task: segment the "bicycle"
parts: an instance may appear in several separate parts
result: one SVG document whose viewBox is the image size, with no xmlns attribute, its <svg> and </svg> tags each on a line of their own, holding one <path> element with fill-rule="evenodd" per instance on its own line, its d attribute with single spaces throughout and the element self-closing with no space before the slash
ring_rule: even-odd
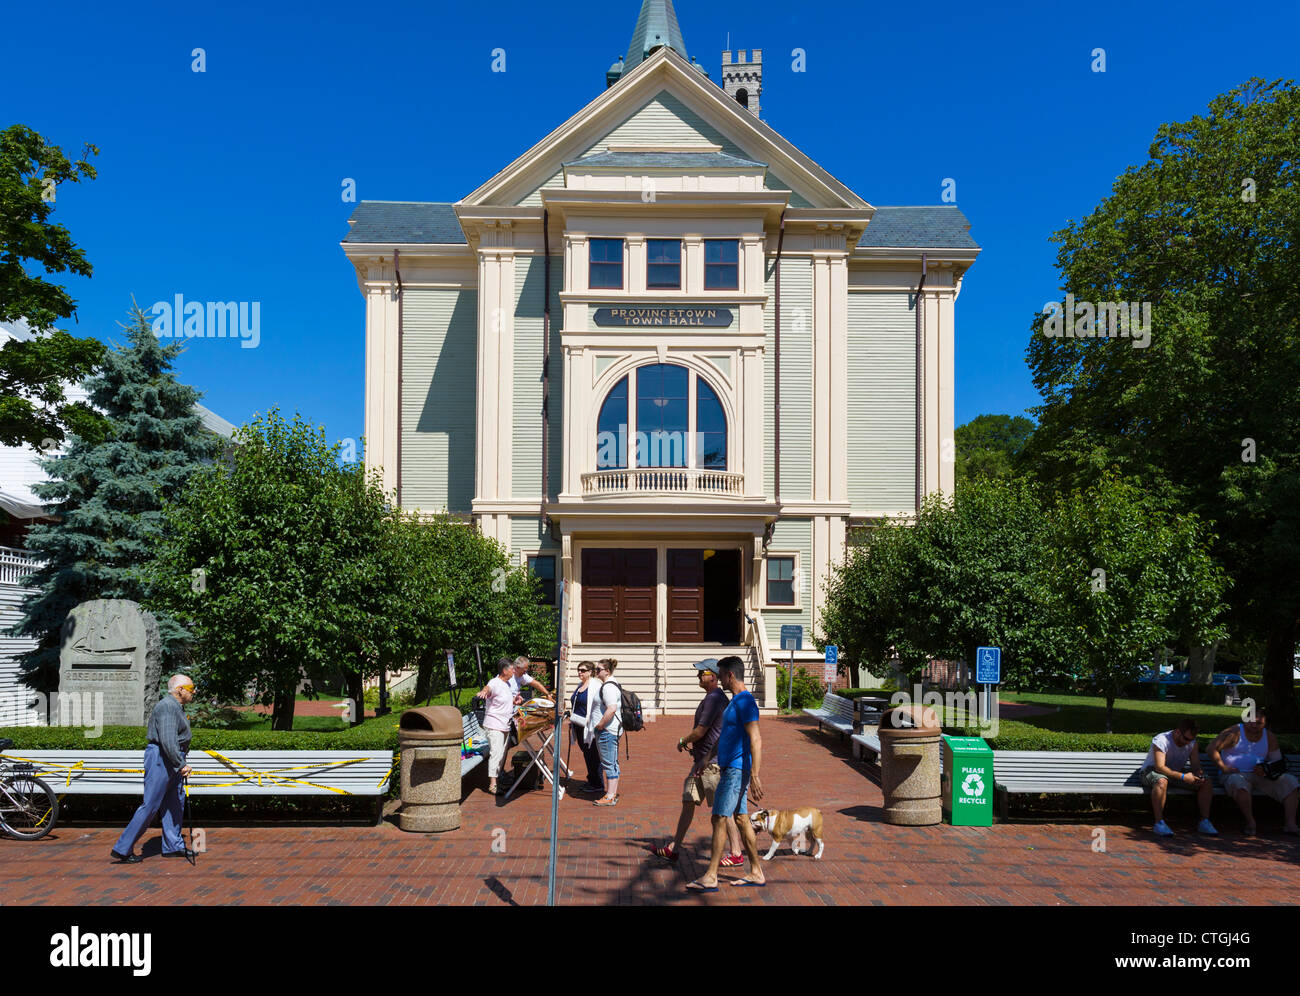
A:
<svg viewBox="0 0 1300 996">
<path fill-rule="evenodd" d="M 58 797 L 46 783 L 36 776 L 33 765 L 14 762 L 0 753 L 0 830 L 15 838 L 23 840 L 37 840 L 49 833 L 56 823 L 59 811 Z M 13 747 L 13 740 L 0 738 L 0 752 Z"/>
</svg>

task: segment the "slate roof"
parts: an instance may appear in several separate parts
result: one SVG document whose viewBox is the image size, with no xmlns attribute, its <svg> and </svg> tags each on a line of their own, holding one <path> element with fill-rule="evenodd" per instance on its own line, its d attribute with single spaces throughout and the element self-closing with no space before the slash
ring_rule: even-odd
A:
<svg viewBox="0 0 1300 996">
<path fill-rule="evenodd" d="M 352 226 L 343 243 L 412 244 L 467 244 L 451 202 L 396 202 L 362 201 L 357 206 L 348 222 Z M 879 206 L 857 245 L 869 248 L 945 248 L 978 249 L 978 245 L 969 233 L 970 222 L 956 206 Z M 635 165 L 618 157 L 627 157 L 649 167 L 652 163 L 643 161 L 658 158 L 675 161 L 663 165 L 696 165 L 696 158 L 718 160 L 717 165 L 764 165 L 721 153 L 601 153 L 574 162 L 601 165 Z M 690 157 L 690 163 L 677 163 L 684 157 Z"/>
<path fill-rule="evenodd" d="M 948 248 L 976 249 L 980 247 L 969 234 L 970 222 L 956 206 L 939 206 L 878 206 L 858 245 L 870 248 Z"/>
<path fill-rule="evenodd" d="M 766 168 L 767 164 L 718 152 L 602 152 L 564 163 L 564 167 L 581 166 L 597 166 L 643 168 Z"/>
<path fill-rule="evenodd" d="M 362 201 L 357 206 L 349 220 L 350 230 L 343 240 L 344 243 L 380 243 L 467 244 L 466 237 L 461 229 L 452 202 L 408 202 Z"/>
</svg>

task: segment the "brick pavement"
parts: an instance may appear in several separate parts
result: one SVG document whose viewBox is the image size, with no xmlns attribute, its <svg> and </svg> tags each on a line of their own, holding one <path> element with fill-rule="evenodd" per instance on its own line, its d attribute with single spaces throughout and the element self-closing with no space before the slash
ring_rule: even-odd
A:
<svg viewBox="0 0 1300 996">
<path fill-rule="evenodd" d="M 770 885 L 764 890 L 726 888 L 708 897 L 684 893 L 684 884 L 700 873 L 707 858 L 706 817 L 698 814 L 678 865 L 670 866 L 648 852 L 669 837 L 675 824 L 684 760 L 672 747 L 690 719 L 663 717 L 632 738 L 619 807 L 601 810 L 576 797 L 561 801 L 558 900 L 568 904 L 803 905 L 890 904 L 1064 905 L 1289 903 L 1300 886 L 1300 844 L 1278 833 L 1280 807 L 1257 801 L 1265 836 L 1252 840 L 1238 836 L 1239 819 L 1218 800 L 1214 815 L 1225 835 L 1215 841 L 1183 832 L 1171 842 L 1159 841 L 1133 819 L 1110 813 L 1103 822 L 1010 824 L 984 829 L 946 827 L 902 828 L 881 823 L 881 790 L 834 739 L 799 718 L 764 719 L 766 801 L 776 808 L 815 804 L 823 810 L 827 843 L 823 861 L 782 851 L 765 868 Z M 60 825 L 47 839 L 32 843 L 0 839 L 0 904 L 395 904 L 531 905 L 545 902 L 549 794 L 524 793 L 505 803 L 482 792 L 477 779 L 464 804 L 462 829 L 445 835 L 407 835 L 388 822 L 378 827 L 204 825 L 201 799 L 195 801 L 196 823 L 205 829 L 208 849 L 195 866 L 158 857 L 159 833 L 151 829 L 142 848 L 147 861 L 131 867 L 110 865 L 106 855 L 121 828 Z M 1191 826 L 1192 800 L 1179 800 L 1170 819 L 1179 831 Z M 1092 850 L 1095 826 L 1105 829 L 1106 852 Z M 505 853 L 492 853 L 493 830 L 504 829 Z"/>
</svg>

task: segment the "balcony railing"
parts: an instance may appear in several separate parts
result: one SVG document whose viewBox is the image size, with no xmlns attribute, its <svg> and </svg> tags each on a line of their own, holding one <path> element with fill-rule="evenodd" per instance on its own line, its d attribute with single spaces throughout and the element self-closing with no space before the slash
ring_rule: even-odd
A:
<svg viewBox="0 0 1300 996">
<path fill-rule="evenodd" d="M 742 496 L 744 492 L 744 479 L 742 474 L 713 470 L 678 468 L 639 468 L 626 470 L 608 470 L 582 474 L 583 496 L 682 494 L 717 496 Z"/>
<path fill-rule="evenodd" d="M 21 583 L 21 578 L 33 572 L 39 564 L 39 560 L 36 554 L 25 550 L 0 546 L 0 584 L 6 584 L 17 585 Z"/>
</svg>

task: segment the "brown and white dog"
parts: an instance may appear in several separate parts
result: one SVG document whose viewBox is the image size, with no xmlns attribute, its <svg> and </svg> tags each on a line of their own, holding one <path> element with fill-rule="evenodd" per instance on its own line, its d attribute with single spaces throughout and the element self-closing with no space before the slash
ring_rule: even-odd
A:
<svg viewBox="0 0 1300 996">
<path fill-rule="evenodd" d="M 824 848 L 822 813 L 817 808 L 806 807 L 791 811 L 774 811 L 762 810 L 751 814 L 751 823 L 756 833 L 762 830 L 768 831 L 772 837 L 772 845 L 768 853 L 761 857 L 764 861 L 770 860 L 783 843 L 789 844 L 794 855 L 802 852 L 795 845 L 795 838 L 805 834 L 818 846 L 814 858 L 821 859 Z"/>
</svg>

